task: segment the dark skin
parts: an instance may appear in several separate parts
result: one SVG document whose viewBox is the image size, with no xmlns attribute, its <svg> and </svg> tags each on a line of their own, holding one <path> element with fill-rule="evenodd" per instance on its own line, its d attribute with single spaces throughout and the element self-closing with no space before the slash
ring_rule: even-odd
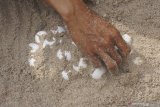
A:
<svg viewBox="0 0 160 107">
<path fill-rule="evenodd" d="M 97 15 L 97 14 L 89 9 L 86 5 L 83 0 L 44 0 L 51 6 L 61 15 L 68 27 L 72 40 L 76 43 L 79 48 L 93 63 L 95 67 L 97 67 L 101 66 L 101 62 L 105 62 L 104 63 L 110 71 L 114 71 L 118 69 L 120 64 L 122 63 L 122 59 L 125 59 L 130 52 L 130 48 L 125 42 L 117 29 L 105 20 Z M 118 48 L 118 52 L 115 48 L 116 45 Z"/>
</svg>

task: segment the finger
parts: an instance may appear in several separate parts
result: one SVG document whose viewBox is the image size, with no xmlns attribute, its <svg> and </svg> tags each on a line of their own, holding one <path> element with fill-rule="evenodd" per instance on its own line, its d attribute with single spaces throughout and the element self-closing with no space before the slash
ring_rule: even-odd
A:
<svg viewBox="0 0 160 107">
<path fill-rule="evenodd" d="M 93 64 L 95 68 L 97 68 L 101 66 L 101 62 L 97 55 L 90 55 L 89 58 Z"/>
<path fill-rule="evenodd" d="M 122 61 L 122 58 L 121 57 L 114 47 L 110 47 L 112 48 L 107 48 L 106 51 L 110 56 L 112 59 L 116 61 L 117 65 L 120 65 Z"/>
<path fill-rule="evenodd" d="M 103 49 L 99 49 L 97 54 L 98 54 L 103 61 L 107 67 L 109 71 L 113 71 L 110 73 L 117 74 L 118 73 L 117 69 L 118 71 L 118 67 L 116 61 L 113 60 Z"/>
<path fill-rule="evenodd" d="M 120 53 L 123 57 L 127 57 L 127 56 L 130 52 L 131 50 L 129 46 L 127 44 L 123 39 L 121 35 L 120 34 L 119 32 L 117 35 L 117 36 L 114 37 L 115 42 L 117 47 L 118 47 Z"/>
</svg>

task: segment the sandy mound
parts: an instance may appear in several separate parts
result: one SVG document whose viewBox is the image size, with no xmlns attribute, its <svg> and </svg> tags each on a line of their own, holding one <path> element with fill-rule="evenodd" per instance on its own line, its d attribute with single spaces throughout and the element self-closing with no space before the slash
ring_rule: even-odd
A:
<svg viewBox="0 0 160 107">
<path fill-rule="evenodd" d="M 160 30 L 160 1 L 156 0 L 97 0 L 96 5 L 90 5 L 90 7 L 103 17 L 108 20 L 120 30 L 122 34 L 129 34 L 133 39 L 133 51 L 128 60 L 126 67 L 129 72 L 127 73 L 122 73 L 118 76 L 112 76 L 108 73 L 105 73 L 100 80 L 92 79 L 91 74 L 94 69 L 89 61 L 81 63 L 83 69 L 78 72 L 73 68 L 73 65 L 78 66 L 80 59 L 84 57 L 73 44 L 67 32 L 67 31 L 57 34 L 53 34 L 52 30 L 57 29 L 57 26 L 65 27 L 60 17 L 51 9 L 45 6 L 37 0 L 0 0 L 0 52 L 0 106 L 5 107 L 73 107 L 77 106 L 82 107 L 105 107 L 107 106 L 112 107 L 136 106 L 134 107 L 147 106 L 160 106 L 159 102 L 160 100 L 160 36 L 159 38 Z M 47 31 L 47 36 L 40 38 L 43 41 L 47 40 L 44 44 L 35 42 L 35 34 L 40 31 Z M 34 53 L 29 45 L 30 43 L 34 43 L 35 48 L 38 45 L 38 50 Z M 54 40 L 53 37 L 57 40 L 52 44 Z M 31 67 L 28 61 L 32 62 Z M 87 67 L 84 67 L 86 62 Z M 70 58 L 70 53 L 71 55 L 71 61 Z M 62 76 L 63 73 L 64 79 Z"/>
</svg>

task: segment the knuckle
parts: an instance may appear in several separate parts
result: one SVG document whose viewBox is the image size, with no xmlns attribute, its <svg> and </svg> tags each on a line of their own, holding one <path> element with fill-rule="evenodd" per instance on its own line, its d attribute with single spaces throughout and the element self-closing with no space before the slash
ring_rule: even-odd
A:
<svg viewBox="0 0 160 107">
<path fill-rule="evenodd" d="M 91 61 L 91 62 L 94 66 L 95 67 L 99 67 L 101 64 L 97 57 L 93 55 L 90 55 L 89 58 Z"/>
<path fill-rule="evenodd" d="M 115 38 L 120 36 L 120 32 L 116 29 L 113 29 L 112 32 L 112 36 L 115 37 Z"/>
<path fill-rule="evenodd" d="M 108 66 L 109 71 L 110 70 L 115 70 L 113 69 L 117 68 L 117 64 L 116 61 L 114 61 L 110 62 L 110 64 Z"/>
<path fill-rule="evenodd" d="M 96 66 L 96 68 L 100 66 L 100 63 L 98 61 L 94 60 L 92 60 L 92 62 L 94 66 L 95 68 Z"/>
<path fill-rule="evenodd" d="M 125 51 L 124 56 L 125 57 L 127 57 L 131 51 L 131 48 L 128 46 Z"/>
<path fill-rule="evenodd" d="M 112 38 L 116 39 L 118 36 L 115 32 L 113 35 L 112 33 Z"/>
<path fill-rule="evenodd" d="M 118 54 L 117 59 L 116 61 L 118 65 L 122 63 L 122 59 L 120 55 L 119 56 Z"/>
<path fill-rule="evenodd" d="M 127 55 L 131 52 L 131 48 L 129 46 L 127 50 Z"/>
</svg>

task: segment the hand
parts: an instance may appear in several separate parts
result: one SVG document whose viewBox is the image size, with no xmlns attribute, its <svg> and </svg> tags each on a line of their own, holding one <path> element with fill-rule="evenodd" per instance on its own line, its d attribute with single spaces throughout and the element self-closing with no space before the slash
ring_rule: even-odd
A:
<svg viewBox="0 0 160 107">
<path fill-rule="evenodd" d="M 66 22 L 67 24 L 73 40 L 84 54 L 92 61 L 95 66 L 95 67 L 99 67 L 101 64 L 101 62 L 104 62 L 107 67 L 110 71 L 114 71 L 118 69 L 118 67 L 121 63 L 123 58 L 128 57 L 126 56 L 130 53 L 130 49 L 122 38 L 119 31 L 113 26 L 107 22 L 103 19 L 98 16 L 93 12 L 89 10 L 85 11 L 87 12 L 80 13 L 82 12 L 75 14 L 71 19 Z M 118 51 L 116 48 L 114 47 L 118 47 Z"/>
<path fill-rule="evenodd" d="M 107 67 L 110 71 L 114 71 L 118 69 L 118 67 L 122 61 L 123 58 L 127 57 L 130 51 L 130 49 L 122 38 L 118 30 L 106 21 L 98 16 L 93 11 L 89 10 L 83 1 L 84 0 L 46 0 L 51 6 L 57 10 L 57 11 L 62 17 L 66 23 L 69 29 L 72 38 L 82 52 L 92 61 L 95 66 L 96 67 L 97 67 L 101 66 L 101 62 L 104 62 Z M 115 48 L 115 45 L 118 49 L 118 52 Z"/>
</svg>

